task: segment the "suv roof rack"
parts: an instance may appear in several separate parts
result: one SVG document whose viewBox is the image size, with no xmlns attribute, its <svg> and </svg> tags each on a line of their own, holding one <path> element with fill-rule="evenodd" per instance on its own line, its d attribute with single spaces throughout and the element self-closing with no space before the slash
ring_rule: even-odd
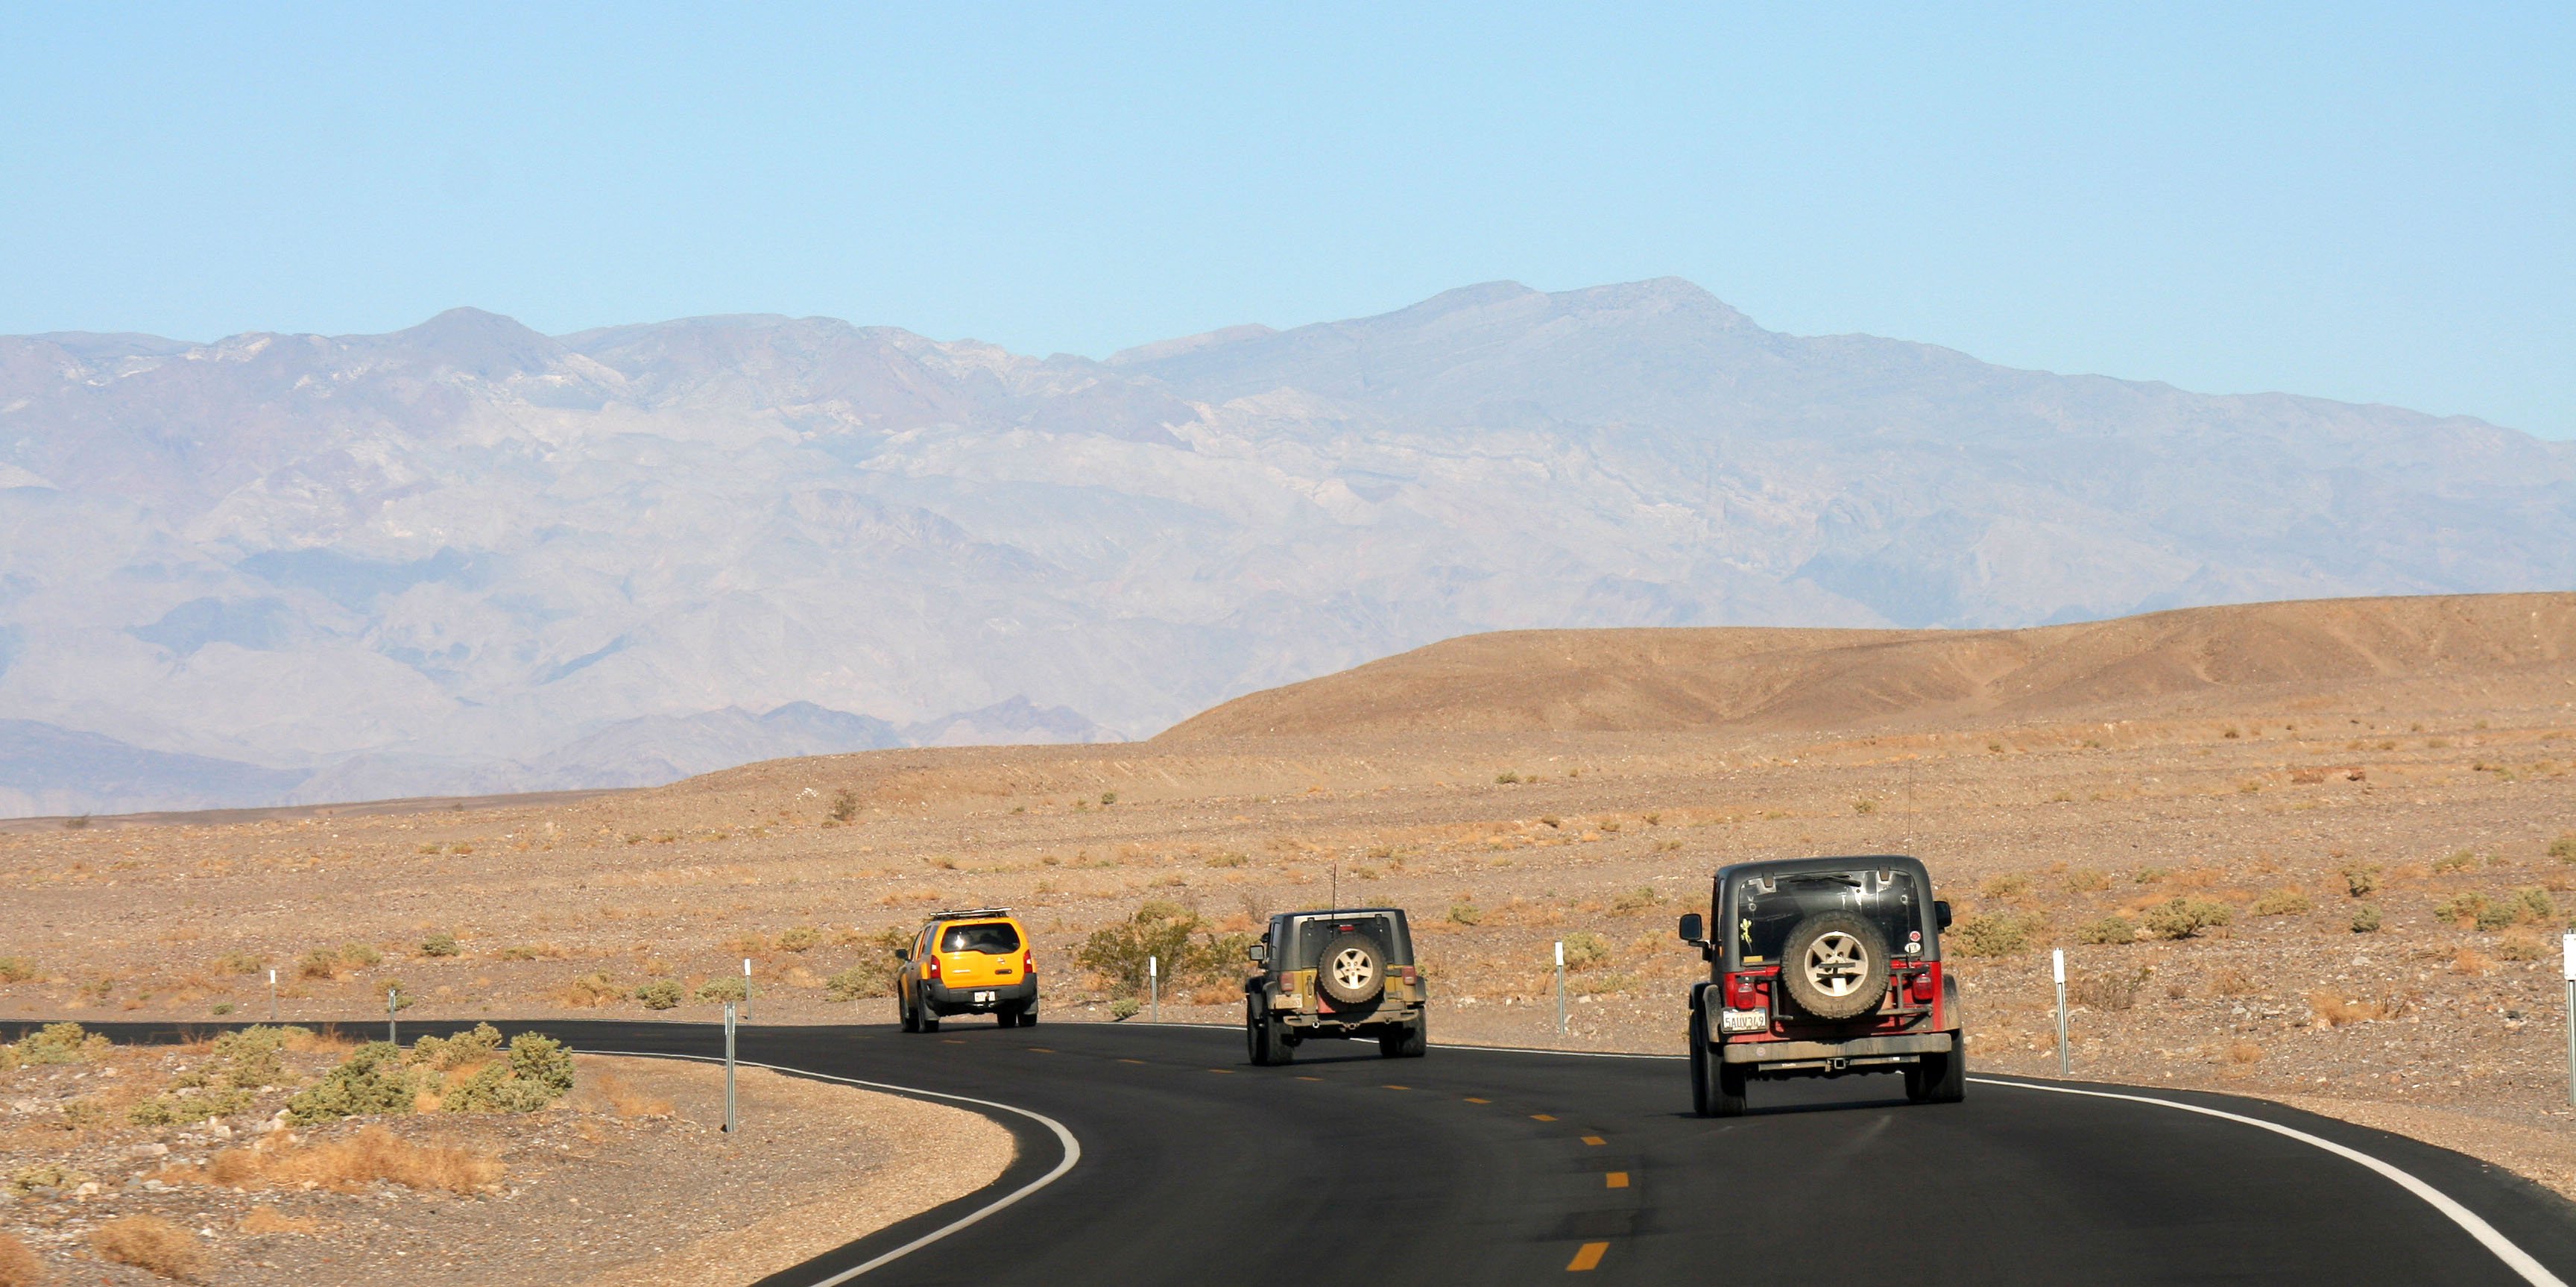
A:
<svg viewBox="0 0 2576 1287">
<path fill-rule="evenodd" d="M 980 908 L 942 911 L 931 914 L 927 919 L 931 921 L 937 921 L 991 917 L 1007 917 L 1013 915 L 1010 908 Z"/>
</svg>

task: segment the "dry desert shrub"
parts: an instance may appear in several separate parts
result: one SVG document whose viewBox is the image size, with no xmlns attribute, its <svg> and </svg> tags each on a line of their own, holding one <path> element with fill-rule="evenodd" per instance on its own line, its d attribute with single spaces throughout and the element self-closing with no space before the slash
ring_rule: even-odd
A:
<svg viewBox="0 0 2576 1287">
<path fill-rule="evenodd" d="M 2381 888 L 2381 870 L 2376 864 L 2354 864 L 2343 867 L 2340 872 L 2346 883 L 2349 896 L 2356 898 L 2366 897 Z"/>
<path fill-rule="evenodd" d="M 2388 1006 L 2379 1001 L 2343 998 L 2334 992 L 2316 991 L 2308 994 L 2307 999 L 2319 1022 L 2329 1028 L 2355 1023 L 2376 1021 L 2389 1017 Z"/>
<path fill-rule="evenodd" d="M 673 1110 L 670 1100 L 637 1089 L 618 1073 L 591 1062 L 584 1070 L 583 1089 L 571 1102 L 571 1106 L 582 1111 L 605 1111 L 624 1118 L 668 1116 Z"/>
<path fill-rule="evenodd" d="M 630 992 L 604 972 L 594 972 L 574 979 L 558 987 L 553 994 L 554 1000 L 568 1008 L 592 1008 L 614 1004 L 626 1000 Z"/>
<path fill-rule="evenodd" d="M 2476 854 L 2472 851 L 2463 849 L 2452 853 L 2436 860 L 2431 864 L 2432 871 L 2437 874 L 2469 870 L 2476 865 Z"/>
<path fill-rule="evenodd" d="M 2079 943 L 2087 945 L 2115 945 L 2136 942 L 2139 927 L 2123 915 L 2112 914 L 2078 927 L 2077 938 Z"/>
<path fill-rule="evenodd" d="M 1975 957 L 2012 955 L 2028 949 L 2034 934 L 2045 924 L 2041 917 L 2016 915 L 2008 912 L 1985 912 L 1969 916 L 1956 923 L 1948 933 L 1948 944 L 1964 955 Z"/>
<path fill-rule="evenodd" d="M 307 1235 L 318 1232 L 320 1221 L 313 1217 L 288 1217 L 268 1206 L 263 1205 L 256 1207 L 236 1225 L 236 1232 L 252 1235 L 281 1233 Z"/>
<path fill-rule="evenodd" d="M 2451 967 L 2454 972 L 2475 976 L 2481 976 L 2492 971 L 2495 963 L 2492 959 L 2474 947 L 2464 946 L 2457 950 Z"/>
<path fill-rule="evenodd" d="M 1979 891 L 1980 897 L 1994 901 L 2006 901 L 2019 898 L 2029 893 L 2032 883 L 2029 877 L 2019 874 L 2007 874 L 1991 878 L 1982 885 Z"/>
<path fill-rule="evenodd" d="M 2252 915 L 2259 916 L 2302 915 L 2310 911 L 2312 906 L 2308 897 L 2296 885 L 2272 891 L 2257 899 L 2250 909 Z"/>
<path fill-rule="evenodd" d="M 2538 935 L 2525 928 L 2518 928 L 2505 934 L 2498 942 L 2497 955 L 2506 961 L 2528 962 L 2542 960 L 2550 951 Z"/>
<path fill-rule="evenodd" d="M 2208 985 L 2211 996 L 2235 996 L 2250 995 L 2255 989 L 2250 977 L 2242 968 L 2230 966 L 2220 969 L 2211 976 Z"/>
<path fill-rule="evenodd" d="M 21 956 L 0 957 L 0 983 L 12 983 L 28 981 L 38 977 L 39 971 L 33 963 Z"/>
<path fill-rule="evenodd" d="M 2161 939 L 2178 940 L 2194 937 L 2206 929 L 2226 926 L 2232 922 L 2232 912 L 2223 902 L 2177 896 L 2167 902 L 2148 909 L 2144 918 L 2146 928 Z"/>
<path fill-rule="evenodd" d="M 110 1220 L 91 1234 L 91 1247 L 103 1260 L 137 1267 L 159 1276 L 185 1282 L 200 1282 L 207 1258 L 195 1235 L 171 1222 L 150 1216 L 137 1215 Z"/>
<path fill-rule="evenodd" d="M 2546 852 L 2551 857 L 2563 863 L 2576 863 L 2576 830 L 2559 835 L 2549 846 Z"/>
<path fill-rule="evenodd" d="M 2068 892 L 2077 894 L 2101 892 L 2109 888 L 2110 880 L 2107 874 L 2094 869 L 2077 869 L 2065 873 L 2063 883 Z"/>
<path fill-rule="evenodd" d="M 356 1043 L 340 1032 L 336 1025 L 325 1024 L 318 1032 L 297 1027 L 289 1029 L 284 1049 L 298 1053 L 318 1053 L 344 1057 L 356 1048 Z"/>
<path fill-rule="evenodd" d="M 38 1287 L 46 1279 L 46 1272 L 40 1260 L 14 1235 L 0 1232 L 0 1287 Z"/>
<path fill-rule="evenodd" d="M 2353 933 L 2376 933 L 2382 928 L 2384 918 L 2380 909 L 2376 905 L 2364 903 L 2354 909 L 2350 924 Z"/>
<path fill-rule="evenodd" d="M 2263 1050 L 2258 1046 L 2249 1042 L 2239 1042 L 2230 1046 L 2224 1054 L 2228 1063 L 2239 1066 L 2247 1066 L 2260 1061 L 2263 1057 Z"/>
<path fill-rule="evenodd" d="M 2075 1003 L 2097 1011 L 2125 1011 L 2134 1007 L 2140 993 L 2153 973 L 2152 967 L 2142 966 L 2131 972 L 2115 972 L 2104 974 L 2088 974 L 2078 978 L 2069 989 L 2070 999 Z"/>
<path fill-rule="evenodd" d="M 569 954 L 561 946 L 550 943 L 526 944 L 503 948 L 497 955 L 504 961 L 526 961 L 544 959 L 562 959 Z"/>
<path fill-rule="evenodd" d="M 498 1183 L 508 1169 L 491 1150 L 463 1146 L 414 1144 L 379 1126 L 368 1126 L 349 1138 L 274 1149 L 252 1148 L 232 1149 L 216 1154 L 196 1176 L 214 1184 L 238 1188 L 314 1186 L 347 1191 L 381 1180 L 420 1190 L 439 1190 L 463 1194 L 478 1192 Z"/>
</svg>

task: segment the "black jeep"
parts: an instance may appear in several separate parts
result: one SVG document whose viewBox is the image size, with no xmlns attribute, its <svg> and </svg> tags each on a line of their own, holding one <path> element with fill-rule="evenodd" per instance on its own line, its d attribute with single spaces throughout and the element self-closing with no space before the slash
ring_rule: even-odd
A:
<svg viewBox="0 0 2576 1287">
<path fill-rule="evenodd" d="M 1309 1039 L 1375 1038 L 1383 1057 L 1419 1057 L 1426 1051 L 1426 987 L 1417 969 L 1404 910 L 1391 908 L 1288 913 L 1273 916 L 1263 937 L 1247 954 L 1263 968 L 1245 983 L 1245 1024 L 1250 1062 L 1264 1066 L 1290 1063 L 1296 1046 Z"/>
<path fill-rule="evenodd" d="M 1949 906 L 1933 900 L 1930 877 L 1917 859 L 1901 856 L 1849 856 L 1751 862 L 1721 867 L 1714 875 L 1711 908 L 1715 937 L 1696 912 L 1681 917 L 1680 934 L 1710 961 L 1710 977 L 1690 990 L 1689 1028 L 1694 1110 L 1704 1116 L 1735 1116 L 1745 1112 L 1749 1080 L 1900 1071 L 1910 1101 L 1958 1103 L 1966 1084 L 1964 1026 L 1956 982 L 1943 973 L 1939 935 L 1951 923 Z"/>
</svg>

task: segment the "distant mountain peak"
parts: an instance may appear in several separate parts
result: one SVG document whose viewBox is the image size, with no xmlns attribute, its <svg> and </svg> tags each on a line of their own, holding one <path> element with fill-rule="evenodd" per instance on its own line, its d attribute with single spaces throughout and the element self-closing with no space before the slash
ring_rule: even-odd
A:
<svg viewBox="0 0 2576 1287">
<path fill-rule="evenodd" d="M 437 362 L 489 378 L 542 371 L 569 352 L 564 344 L 508 317 L 472 307 L 456 307 L 440 313 L 416 326 L 374 338 L 383 348 L 412 351 L 432 358 Z"/>
</svg>

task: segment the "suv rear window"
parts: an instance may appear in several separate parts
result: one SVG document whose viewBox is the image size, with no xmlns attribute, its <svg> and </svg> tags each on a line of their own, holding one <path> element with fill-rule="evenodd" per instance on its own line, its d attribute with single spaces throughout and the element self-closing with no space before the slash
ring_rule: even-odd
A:
<svg viewBox="0 0 2576 1287">
<path fill-rule="evenodd" d="M 1910 935 L 1923 930 L 1923 901 L 1911 872 L 1900 870 L 1809 871 L 1739 879 L 1730 891 L 1731 947 L 1741 965 L 1776 964 L 1789 933 L 1806 917 L 1827 910 L 1852 910 L 1871 920 L 1885 938 L 1888 948 L 1899 958 L 1906 956 Z"/>
<path fill-rule="evenodd" d="M 991 954 L 1004 954 L 1018 950 L 1021 945 L 1020 936 L 1011 924 L 1004 922 L 951 925 L 943 933 L 938 951 L 947 952 L 969 951 Z"/>
<path fill-rule="evenodd" d="M 1292 925 L 1296 940 L 1289 950 L 1290 959 L 1310 963 L 1332 938 L 1345 931 L 1355 931 L 1371 937 L 1387 951 L 1390 964 L 1408 964 L 1413 960 L 1409 936 L 1400 918 L 1381 913 L 1297 918 Z"/>
</svg>

